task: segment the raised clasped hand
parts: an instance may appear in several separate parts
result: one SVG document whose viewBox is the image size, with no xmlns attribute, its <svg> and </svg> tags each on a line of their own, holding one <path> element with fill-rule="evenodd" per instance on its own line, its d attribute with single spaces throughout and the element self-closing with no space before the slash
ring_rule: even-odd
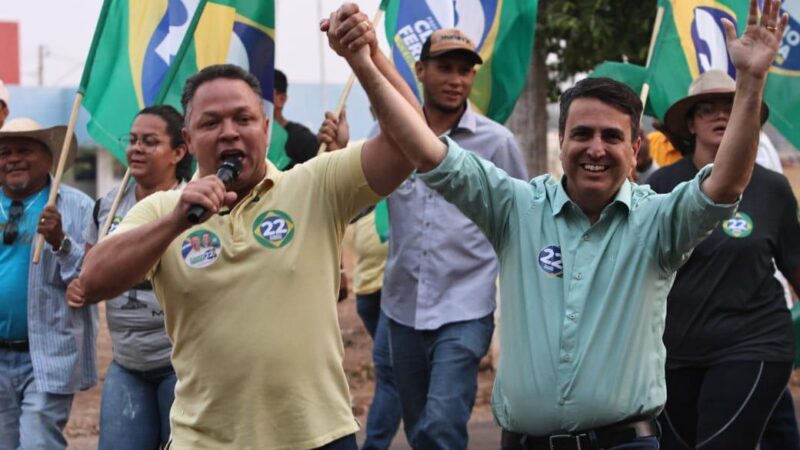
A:
<svg viewBox="0 0 800 450">
<path fill-rule="evenodd" d="M 765 0 L 763 9 L 760 19 L 758 15 L 757 0 L 751 0 L 746 29 L 741 37 L 737 37 L 736 29 L 730 21 L 723 19 L 723 23 L 726 33 L 729 54 L 738 74 L 747 74 L 759 78 L 765 77 L 775 58 L 788 22 L 788 14 L 780 14 L 781 0 Z"/>
<path fill-rule="evenodd" d="M 368 56 L 377 46 L 376 34 L 372 24 L 364 13 L 360 11 L 357 5 L 353 3 L 345 3 L 320 24 L 320 30 L 327 33 L 329 45 L 337 54 L 348 59 L 357 56 Z"/>
</svg>

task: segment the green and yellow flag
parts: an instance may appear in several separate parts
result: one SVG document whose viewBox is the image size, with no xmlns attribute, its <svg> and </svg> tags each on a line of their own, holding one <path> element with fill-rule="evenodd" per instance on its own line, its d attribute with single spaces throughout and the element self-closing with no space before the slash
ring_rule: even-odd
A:
<svg viewBox="0 0 800 450">
<path fill-rule="evenodd" d="M 84 94 L 83 105 L 91 115 L 87 128 L 94 139 L 113 154 L 121 162 L 125 163 L 125 148 L 119 139 L 128 133 L 132 121 L 141 108 L 158 102 L 158 94 L 171 63 L 200 4 L 199 0 L 172 1 L 164 0 L 105 0 L 98 22 L 79 88 L 79 92 Z"/>
<path fill-rule="evenodd" d="M 141 108 L 152 104 L 167 103 L 181 110 L 180 99 L 185 79 L 206 66 L 228 62 L 239 65 L 254 74 L 261 82 L 266 110 L 272 112 L 274 57 L 274 1 L 222 0 L 105 0 L 79 90 L 84 93 L 84 106 L 92 116 L 87 128 L 93 137 L 124 163 L 125 150 L 119 139 L 127 133 L 134 117 Z"/>
<path fill-rule="evenodd" d="M 724 30 L 720 19 L 725 18 L 735 23 L 741 35 L 746 25 L 749 6 L 748 0 L 659 0 L 659 6 L 664 8 L 664 16 L 653 51 L 653 55 L 648 72 L 648 81 L 650 85 L 649 101 L 656 116 L 661 118 L 672 103 L 685 96 L 691 81 L 706 71 L 713 69 L 725 71 L 735 79 L 735 70 L 727 52 Z M 800 108 L 800 0 L 785 0 L 780 7 L 791 16 L 782 40 L 778 55 L 769 74 L 764 98 L 770 109 L 769 121 L 796 147 L 800 148 L 800 122 L 795 118 Z M 763 7 L 763 0 L 759 0 L 759 6 Z"/>
<path fill-rule="evenodd" d="M 475 0 L 467 2 L 447 2 L 435 0 L 384 0 L 381 5 L 386 14 L 385 27 L 388 41 L 392 48 L 392 57 L 398 70 L 418 97 L 422 99 L 422 90 L 415 77 L 414 65 L 420 56 L 422 45 L 429 35 L 437 29 L 457 27 L 473 39 L 484 62 L 479 68 L 473 87 L 470 101 L 476 110 L 501 123 L 509 117 L 525 83 L 532 55 L 538 0 Z"/>
</svg>

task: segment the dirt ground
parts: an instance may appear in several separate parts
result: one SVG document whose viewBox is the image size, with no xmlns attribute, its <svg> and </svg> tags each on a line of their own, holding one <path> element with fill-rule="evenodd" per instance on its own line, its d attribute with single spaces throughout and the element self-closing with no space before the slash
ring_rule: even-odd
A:
<svg viewBox="0 0 800 450">
<path fill-rule="evenodd" d="M 356 312 L 351 277 L 350 282 L 351 291 L 350 297 L 338 305 L 339 318 L 345 350 L 344 366 L 349 382 L 354 413 L 362 424 L 366 424 L 366 417 L 374 389 L 374 373 L 371 362 L 372 341 Z M 69 444 L 69 450 L 96 450 L 99 427 L 99 402 L 106 371 L 111 359 L 111 344 L 101 304 L 101 331 L 98 341 L 98 351 L 100 382 L 90 390 L 80 393 L 75 397 L 70 418 L 65 431 Z M 475 409 L 472 417 L 472 421 L 490 422 L 492 418 L 489 404 L 494 373 L 488 358 L 483 361 L 479 378 L 479 390 Z M 344 260 L 348 275 L 352 276 L 353 259 L 349 238 L 345 242 Z"/>
</svg>

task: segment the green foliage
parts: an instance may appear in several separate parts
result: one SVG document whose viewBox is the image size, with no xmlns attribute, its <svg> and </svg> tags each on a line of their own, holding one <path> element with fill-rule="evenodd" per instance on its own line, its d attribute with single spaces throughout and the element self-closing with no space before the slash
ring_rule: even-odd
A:
<svg viewBox="0 0 800 450">
<path fill-rule="evenodd" d="M 560 94 L 559 85 L 578 73 L 591 71 L 596 65 L 604 61 L 619 61 L 645 65 L 649 43 L 656 14 L 657 0 L 539 0 L 539 10 L 536 39 L 542 45 L 536 46 L 547 55 L 549 98 L 554 101 Z"/>
</svg>

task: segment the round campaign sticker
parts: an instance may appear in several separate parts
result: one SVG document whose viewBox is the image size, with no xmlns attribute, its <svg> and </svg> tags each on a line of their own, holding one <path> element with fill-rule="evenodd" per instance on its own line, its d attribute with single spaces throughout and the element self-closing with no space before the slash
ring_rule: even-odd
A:
<svg viewBox="0 0 800 450">
<path fill-rule="evenodd" d="M 754 226 L 752 219 L 746 214 L 742 212 L 737 212 L 735 216 L 722 223 L 723 232 L 729 236 L 735 238 L 744 238 L 748 236 L 752 233 Z"/>
<path fill-rule="evenodd" d="M 205 229 L 200 229 L 190 233 L 182 243 L 181 254 L 187 266 L 194 268 L 204 268 L 210 266 L 218 259 L 221 252 L 221 242 L 217 235 L 210 231 Z"/>
<path fill-rule="evenodd" d="M 262 245 L 267 248 L 275 249 L 283 247 L 289 244 L 294 236 L 295 226 L 290 216 L 285 212 L 278 210 L 268 210 L 257 217 L 253 225 L 253 230 L 256 240 Z"/>
<path fill-rule="evenodd" d="M 541 269 L 550 277 L 561 277 L 563 272 L 563 267 L 562 256 L 560 247 L 553 245 L 543 248 L 538 255 L 538 262 Z"/>
</svg>

